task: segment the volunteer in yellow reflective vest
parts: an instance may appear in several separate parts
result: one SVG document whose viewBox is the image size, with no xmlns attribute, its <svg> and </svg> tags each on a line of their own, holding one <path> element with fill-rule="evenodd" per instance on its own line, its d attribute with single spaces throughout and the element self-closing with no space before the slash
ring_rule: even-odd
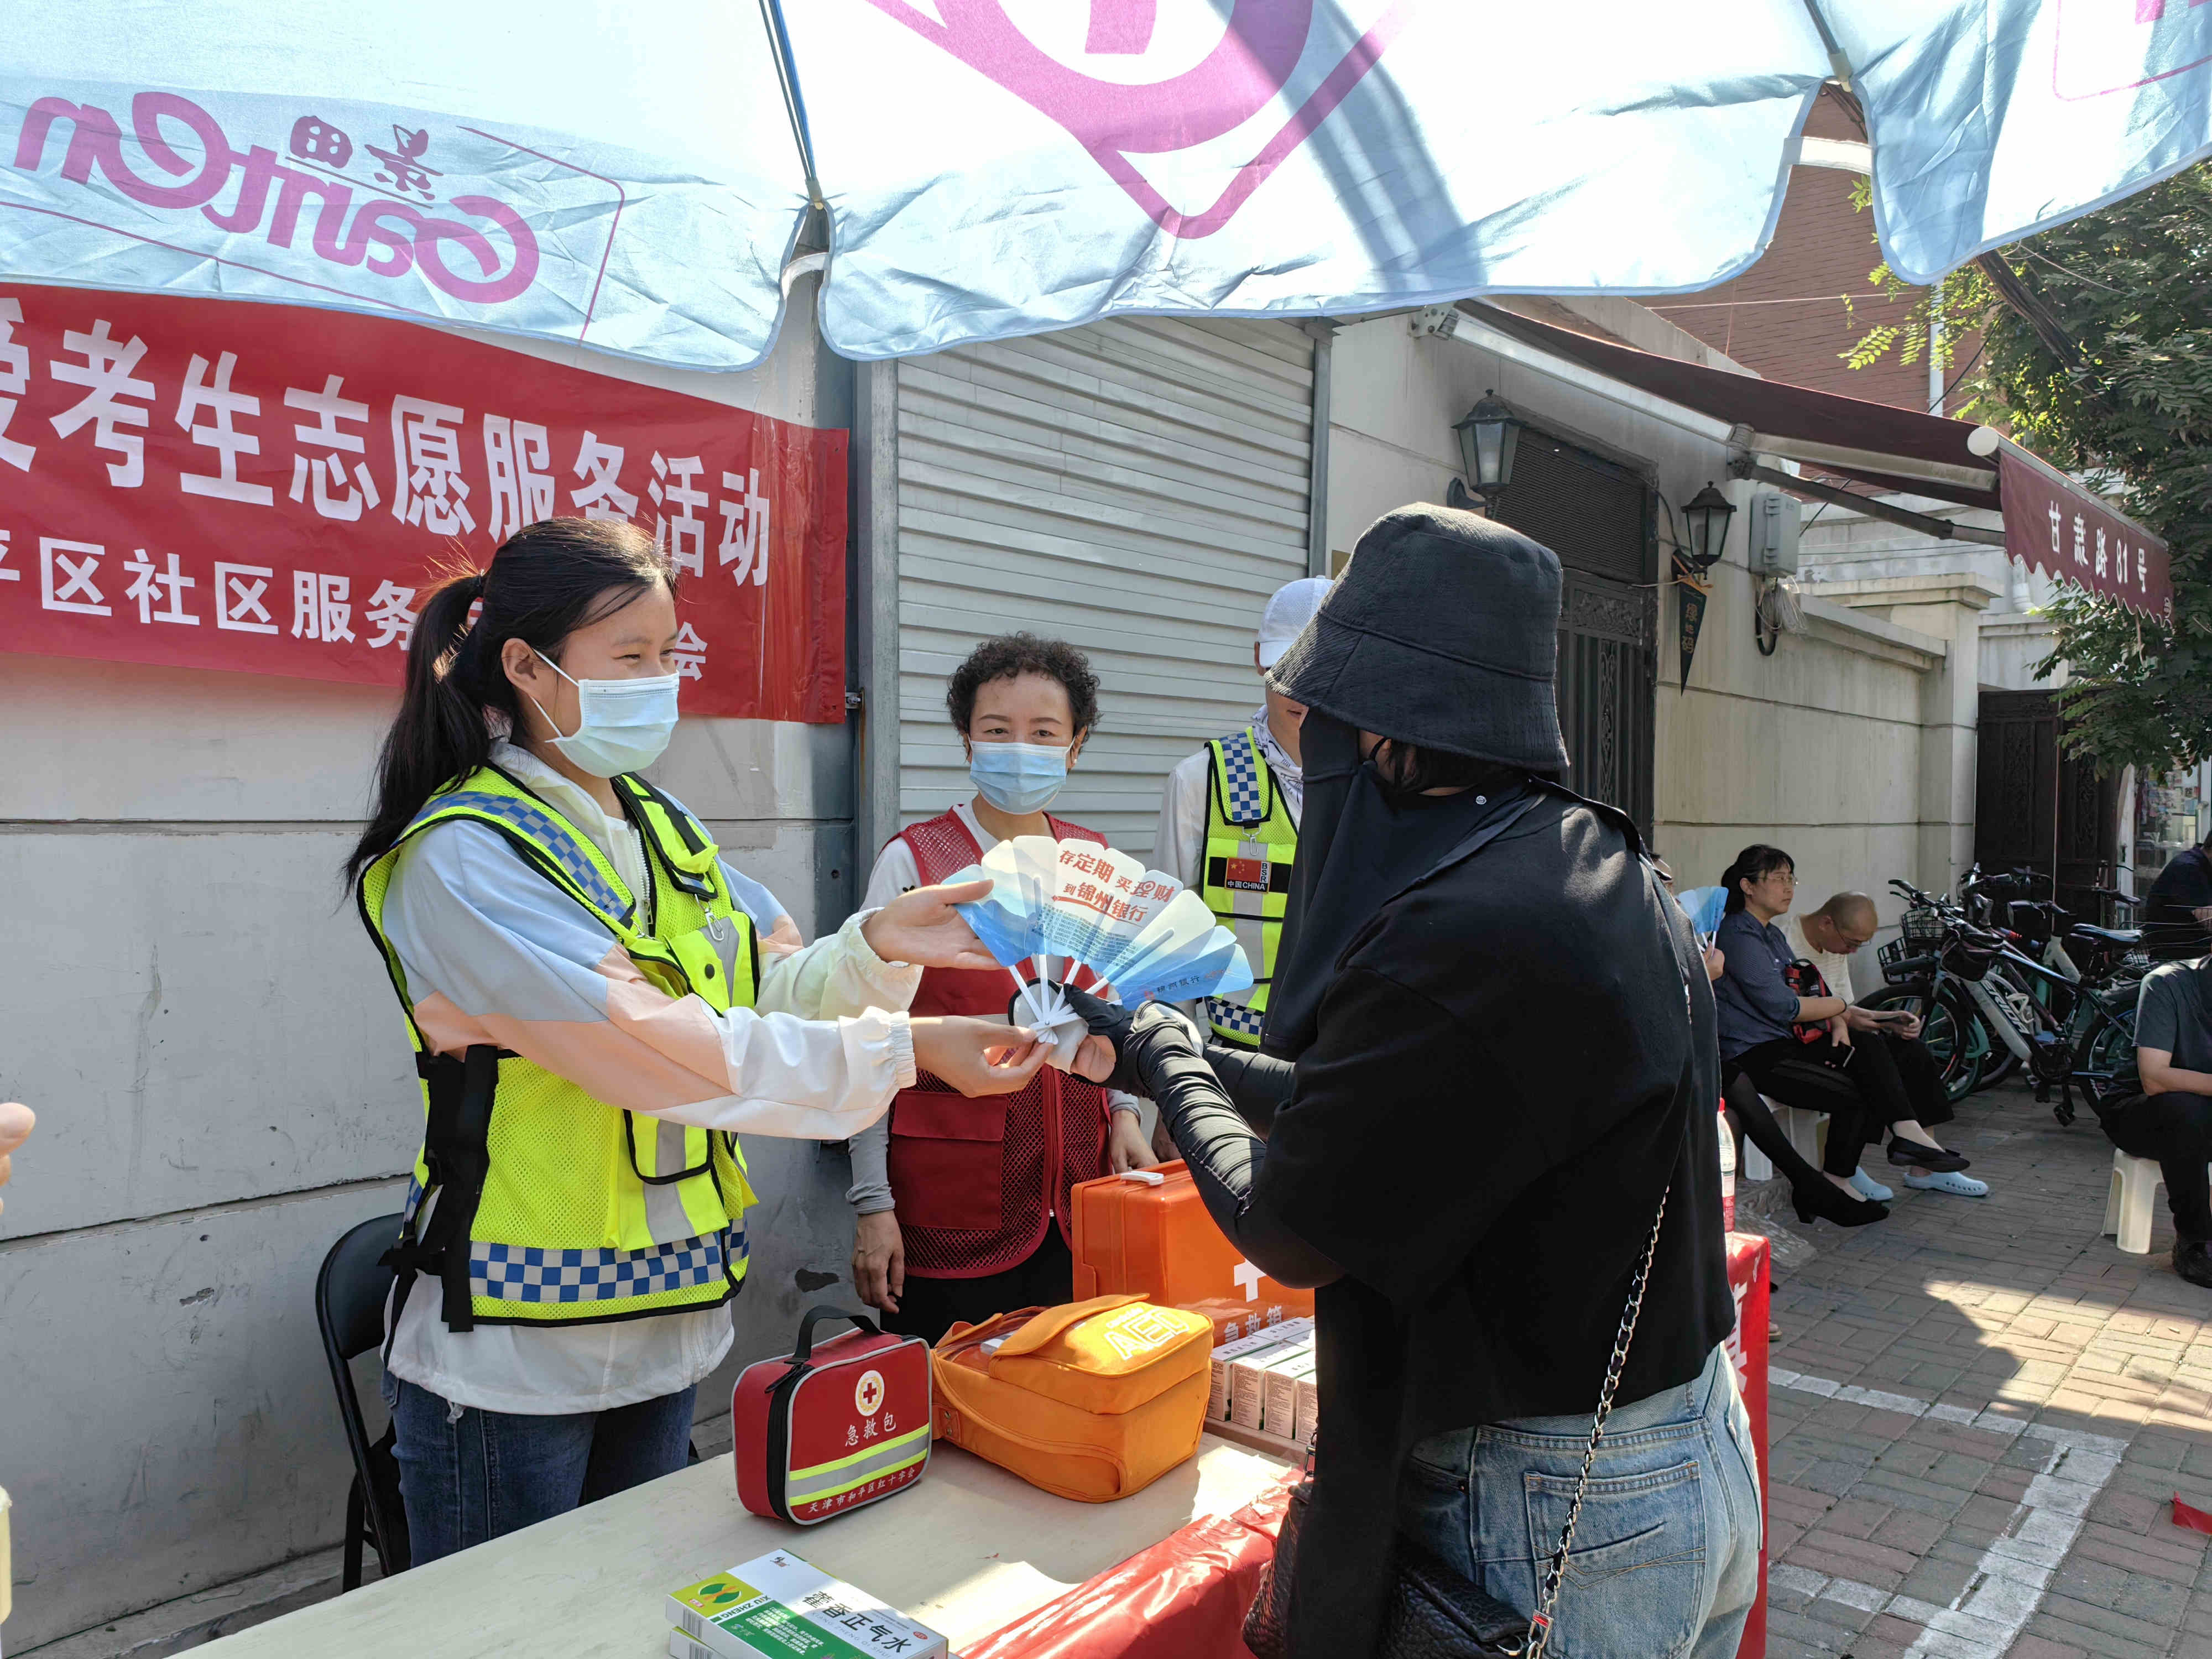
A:
<svg viewBox="0 0 2212 1659">
<path fill-rule="evenodd" d="M 1303 798 L 1299 732 L 1306 710 L 1263 683 L 1264 703 L 1244 728 L 1215 739 L 1175 767 L 1166 789 L 1153 846 L 1159 866 L 1200 892 L 1218 918 L 1234 931 L 1255 972 L 1253 989 L 1228 998 L 1210 998 L 1190 1010 L 1221 1041 L 1256 1048 L 1260 1042 L 1291 884 Z M 1287 584 L 1269 598 L 1254 648 L 1255 667 L 1263 677 L 1309 623 L 1330 585 L 1326 578 L 1307 578 Z"/>
<path fill-rule="evenodd" d="M 681 1468 L 687 1455 L 694 1389 L 732 1344 L 726 1304 L 744 1282 L 749 1187 L 737 1133 L 842 1140 L 875 1121 L 922 1068 L 971 1093 L 1007 1092 L 1027 1085 L 1044 1057 L 1027 1033 L 982 1020 L 911 1018 L 905 1012 L 924 967 L 991 964 L 951 906 L 985 888 L 920 888 L 804 949 L 764 953 L 744 900 L 781 908 L 724 862 L 699 819 L 641 775 L 665 749 L 678 711 L 674 575 L 647 533 L 620 522 L 554 519 L 525 528 L 500 546 L 487 573 L 449 580 L 421 608 L 402 706 L 382 749 L 374 815 L 347 869 L 401 1004 L 422 1088 L 426 1125 L 398 1242 L 384 1365 L 413 1562 L 416 1565 Z"/>
</svg>

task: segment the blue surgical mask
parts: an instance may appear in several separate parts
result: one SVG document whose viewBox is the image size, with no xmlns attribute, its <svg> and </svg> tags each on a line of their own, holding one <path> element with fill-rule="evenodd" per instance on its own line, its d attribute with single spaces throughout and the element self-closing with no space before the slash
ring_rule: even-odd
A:
<svg viewBox="0 0 2212 1659">
<path fill-rule="evenodd" d="M 563 737 L 550 715 L 545 716 L 555 734 L 549 741 L 562 756 L 589 774 L 607 779 L 650 765 L 665 752 L 678 718 L 678 674 L 635 678 L 576 680 L 541 654 L 541 659 L 578 689 L 579 723 L 576 732 Z M 545 712 L 533 696 L 532 704 Z"/>
<path fill-rule="evenodd" d="M 1058 795 L 1067 779 L 1067 751 L 1066 748 L 1015 742 L 983 742 L 972 744 L 969 775 L 978 792 L 989 805 L 1005 813 L 1021 816 L 1041 811 Z"/>
</svg>

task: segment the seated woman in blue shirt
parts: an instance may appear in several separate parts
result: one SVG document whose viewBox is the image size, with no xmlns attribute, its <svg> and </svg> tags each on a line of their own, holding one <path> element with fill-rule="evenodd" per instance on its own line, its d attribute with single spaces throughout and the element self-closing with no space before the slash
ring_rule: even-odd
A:
<svg viewBox="0 0 2212 1659">
<path fill-rule="evenodd" d="M 1729 1099 L 1753 1139 L 1792 1182 L 1794 1204 L 1802 1222 L 1820 1216 L 1849 1226 L 1886 1218 L 1887 1207 L 1862 1198 L 1851 1183 L 1863 1146 L 1890 1131 L 1889 1161 L 1940 1171 L 1966 1169 L 1968 1160 L 1940 1148 L 1918 1121 L 1894 1060 L 1882 1042 L 1854 1045 L 1843 1018 L 1848 1003 L 1841 996 L 1800 997 L 1784 978 L 1796 955 L 1775 921 L 1790 909 L 1795 896 L 1794 861 L 1780 848 L 1756 844 L 1743 850 L 1723 878 L 1729 899 L 1715 941 L 1725 957 L 1725 969 L 1715 984 L 1721 1054 L 1728 1074 L 1743 1073 L 1756 1091 L 1731 1088 Z M 1756 1096 L 1830 1116 L 1820 1181 L 1795 1153 L 1778 1158 L 1773 1143 L 1788 1144 Z M 1829 1034 L 1816 1042 L 1803 1042 L 1794 1026 L 1830 1024 Z"/>
</svg>

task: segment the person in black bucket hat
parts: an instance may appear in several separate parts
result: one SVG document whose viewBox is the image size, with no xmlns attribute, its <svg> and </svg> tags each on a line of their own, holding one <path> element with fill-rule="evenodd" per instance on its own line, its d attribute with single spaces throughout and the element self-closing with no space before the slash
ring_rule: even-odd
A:
<svg viewBox="0 0 2212 1659">
<path fill-rule="evenodd" d="M 1334 585 L 1311 623 L 1276 665 L 1268 678 L 1281 694 L 1402 744 L 1544 775 L 1569 767 L 1553 700 L 1561 575 L 1555 555 L 1528 538 L 1471 512 L 1417 505 L 1387 514 L 1362 534 L 1346 577 Z"/>
<path fill-rule="evenodd" d="M 1261 1659 L 1466 1651 L 1468 1628 L 1528 1634 L 1610 1376 L 1612 1412 L 1578 1509 L 1572 1551 L 1603 1568 L 1565 1575 L 1547 1612 L 1559 1652 L 1731 1659 L 1756 1593 L 1760 1514 L 1748 1424 L 1723 1344 L 1735 1324 L 1723 1252 L 1717 1135 L 1720 1084 L 1712 995 L 1688 921 L 1662 889 L 1632 821 L 1557 784 L 1566 761 L 1553 700 L 1560 570 L 1550 550 L 1477 514 L 1422 504 L 1386 514 L 1360 537 L 1351 564 L 1270 681 L 1307 707 L 1303 845 L 1261 1054 L 1208 1043 L 1172 1009 L 1079 1000 L 1096 1036 L 1085 1061 L 1156 1103 L 1215 1220 L 1251 1261 L 1285 1283 L 1316 1286 L 1321 1415 L 1309 1503 L 1296 1504 L 1246 1636 Z M 1640 1268 L 1644 1291 L 1624 1365 L 1609 1364 Z"/>
</svg>

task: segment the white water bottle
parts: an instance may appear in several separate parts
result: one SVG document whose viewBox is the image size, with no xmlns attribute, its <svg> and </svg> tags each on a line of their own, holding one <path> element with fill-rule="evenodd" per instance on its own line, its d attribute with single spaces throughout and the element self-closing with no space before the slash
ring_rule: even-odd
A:
<svg viewBox="0 0 2212 1659">
<path fill-rule="evenodd" d="M 1733 1133 L 1727 1121 L 1723 1104 L 1718 1125 L 1718 1137 L 1722 1198 L 1724 1232 L 1735 1230 L 1736 1153 Z"/>
</svg>

